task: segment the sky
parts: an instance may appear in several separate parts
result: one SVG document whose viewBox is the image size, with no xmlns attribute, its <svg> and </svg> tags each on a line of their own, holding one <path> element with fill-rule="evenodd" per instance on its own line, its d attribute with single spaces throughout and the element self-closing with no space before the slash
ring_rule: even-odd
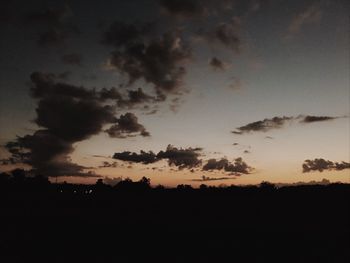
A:
<svg viewBox="0 0 350 263">
<path fill-rule="evenodd" d="M 0 60 L 0 171 L 6 172 L 18 167 L 25 168 L 31 174 L 41 174 L 53 180 L 81 183 L 92 183 L 101 177 L 109 184 L 128 177 L 135 181 L 146 175 L 154 185 L 161 184 L 168 186 L 182 184 L 201 185 L 259 184 L 263 181 L 289 183 L 328 180 L 332 182 L 350 182 L 350 163 L 349 115 L 350 109 L 349 74 L 349 2 L 344 0 L 327 1 L 237 0 L 199 1 L 195 0 L 63 1 L 5 1 L 1 2 L 0 17 L 1 47 Z"/>
</svg>

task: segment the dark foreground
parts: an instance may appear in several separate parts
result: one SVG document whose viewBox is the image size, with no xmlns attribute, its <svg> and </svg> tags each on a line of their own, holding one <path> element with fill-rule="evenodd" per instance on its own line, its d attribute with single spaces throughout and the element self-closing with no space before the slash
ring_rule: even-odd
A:
<svg viewBox="0 0 350 263">
<path fill-rule="evenodd" d="M 222 189 L 191 189 L 184 187 L 177 189 L 151 189 L 146 186 L 112 188 L 104 185 L 82 186 L 46 184 L 41 182 L 28 184 L 1 184 L 0 202 L 1 206 L 0 262 L 147 262 L 271 262 L 350 262 L 350 210 L 349 202 L 350 186 L 339 184 L 324 186 L 301 186 L 276 189 L 270 186 L 243 188 L 234 187 Z"/>
</svg>

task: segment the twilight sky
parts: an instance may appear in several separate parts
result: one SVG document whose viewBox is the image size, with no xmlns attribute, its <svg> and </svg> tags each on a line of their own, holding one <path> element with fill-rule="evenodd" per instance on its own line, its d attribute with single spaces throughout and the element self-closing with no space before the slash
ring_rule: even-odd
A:
<svg viewBox="0 0 350 263">
<path fill-rule="evenodd" d="M 350 182 L 349 123 L 350 102 L 349 85 L 349 2 L 344 0 L 325 1 L 239 0 L 200 0 L 58 1 L 5 1 L 1 2 L 0 17 L 1 47 L 0 60 L 0 171 L 8 171 L 16 167 L 24 167 L 34 173 L 73 182 L 95 182 L 98 176 L 105 177 L 107 183 L 127 177 L 137 180 L 144 176 L 151 178 L 152 183 L 171 186 L 179 184 L 253 184 L 265 181 L 291 183 L 301 181 L 323 180 Z"/>
</svg>

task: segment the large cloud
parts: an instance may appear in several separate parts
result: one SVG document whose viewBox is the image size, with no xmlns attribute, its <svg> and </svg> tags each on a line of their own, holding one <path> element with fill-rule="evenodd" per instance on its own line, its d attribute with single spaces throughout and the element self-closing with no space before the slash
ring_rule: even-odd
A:
<svg viewBox="0 0 350 263">
<path fill-rule="evenodd" d="M 122 73 L 126 74 L 129 80 L 129 85 L 138 80 L 142 80 L 153 85 L 158 95 L 163 98 L 166 94 L 179 92 L 183 82 L 183 77 L 186 72 L 184 64 L 191 56 L 191 50 L 184 42 L 182 37 L 179 31 L 175 31 L 162 34 L 159 36 L 155 36 L 153 31 L 151 30 L 152 26 L 148 25 L 139 26 L 127 24 L 120 22 L 114 22 L 109 29 L 104 35 L 103 43 L 115 47 L 111 55 L 109 63 Z"/>
<path fill-rule="evenodd" d="M 344 161 L 339 163 L 338 162 L 334 162 L 321 158 L 317 158 L 313 160 L 305 160 L 302 166 L 303 168 L 303 172 L 305 173 L 313 171 L 317 171 L 322 172 L 325 170 L 331 171 L 332 170 L 336 170 L 338 171 L 346 169 L 350 169 L 350 163 Z"/>
<path fill-rule="evenodd" d="M 146 136 L 149 134 L 142 125 L 138 123 L 135 115 L 128 113 L 117 118 L 115 117 L 116 111 L 116 107 L 105 103 L 106 98 L 102 98 L 100 92 L 69 84 L 63 82 L 59 82 L 54 74 L 47 74 L 40 72 L 34 72 L 31 76 L 31 94 L 33 98 L 37 99 L 36 117 L 35 122 L 41 128 L 32 135 L 26 135 L 6 144 L 6 147 L 12 155 L 11 158 L 16 162 L 20 162 L 31 165 L 36 173 L 42 174 L 46 176 L 92 176 L 93 174 L 84 172 L 85 167 L 72 163 L 69 156 L 74 150 L 73 144 L 80 141 L 85 140 L 102 131 L 105 125 L 110 124 L 114 127 L 117 125 L 120 133 L 125 137 L 129 135 L 135 135 L 135 132 L 141 132 L 141 135 Z"/>
<path fill-rule="evenodd" d="M 204 171 L 223 170 L 230 173 L 231 174 L 237 175 L 244 174 L 249 174 L 254 169 L 248 165 L 244 162 L 242 158 L 238 157 L 240 158 L 237 158 L 232 162 L 225 158 L 223 158 L 219 160 L 213 159 L 209 159 L 205 165 L 204 164 L 203 169 Z"/>
<path fill-rule="evenodd" d="M 150 151 L 150 152 L 141 151 L 140 154 L 136 153 L 126 152 L 115 153 L 113 158 L 124 161 L 139 163 L 147 164 L 156 162 L 164 159 L 168 160 L 168 164 L 171 166 L 173 165 L 178 167 L 180 170 L 185 168 L 190 169 L 198 166 L 201 164 L 201 160 L 199 159 L 201 148 L 178 148 L 171 145 L 168 145 L 165 151 L 161 151 L 156 154 Z"/>
</svg>

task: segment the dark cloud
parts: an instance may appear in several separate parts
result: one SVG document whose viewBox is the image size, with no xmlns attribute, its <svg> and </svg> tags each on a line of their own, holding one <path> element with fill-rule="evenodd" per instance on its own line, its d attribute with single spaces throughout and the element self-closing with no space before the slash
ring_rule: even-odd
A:
<svg viewBox="0 0 350 263">
<path fill-rule="evenodd" d="M 68 5 L 66 5 L 60 8 L 51 8 L 43 10 L 34 11 L 24 15 L 24 23 L 27 25 L 33 25 L 38 27 L 39 33 L 37 43 L 42 46 L 47 46 L 58 45 L 64 43 L 67 39 L 73 35 L 77 34 L 79 31 L 69 20 L 73 15 L 72 11 Z"/>
<path fill-rule="evenodd" d="M 104 126 L 108 124 L 118 125 L 120 133 L 125 136 L 139 130 L 144 137 L 147 133 L 143 126 L 137 123 L 137 119 L 135 115 L 129 114 L 122 115 L 119 119 L 115 117 L 116 112 L 116 108 L 107 104 L 101 99 L 101 95 L 96 91 L 58 81 L 56 74 L 47 74 L 40 72 L 35 72 L 31 74 L 31 87 L 30 91 L 33 98 L 37 99 L 36 116 L 35 123 L 41 128 L 31 135 L 26 135 L 6 144 L 6 147 L 10 153 L 12 158 L 18 163 L 24 163 L 32 166 L 34 171 L 45 176 L 97 176 L 93 174 L 84 172 L 87 167 L 85 167 L 72 163 L 69 156 L 74 150 L 73 145 L 77 142 L 87 139 L 101 132 Z"/>
<path fill-rule="evenodd" d="M 124 99 L 119 99 L 118 104 L 119 107 L 125 107 L 132 108 L 136 105 L 148 103 L 153 103 L 157 102 L 157 98 L 147 94 L 140 88 L 136 89 L 138 90 L 128 90 L 127 93 L 127 97 Z"/>
<path fill-rule="evenodd" d="M 293 117 L 288 117 L 285 116 L 281 117 L 276 117 L 269 119 L 263 119 L 265 120 L 253 122 L 243 126 L 236 128 L 236 131 L 232 131 L 232 133 L 237 134 L 241 134 L 253 132 L 266 132 L 273 129 L 279 129 L 283 127 L 286 123 L 286 122 L 290 121 L 294 119 Z"/>
<path fill-rule="evenodd" d="M 225 70 L 227 68 L 227 64 L 216 57 L 214 57 L 210 59 L 209 64 L 214 70 Z"/>
<path fill-rule="evenodd" d="M 118 160 L 136 163 L 148 164 L 153 163 L 158 161 L 157 155 L 151 151 L 147 152 L 141 150 L 139 154 L 137 153 L 132 153 L 127 151 L 125 152 L 115 153 L 113 157 L 113 158 Z"/>
<path fill-rule="evenodd" d="M 239 17 L 235 17 L 228 22 L 223 22 L 219 24 L 212 30 L 204 34 L 205 37 L 211 42 L 219 44 L 223 46 L 236 52 L 240 52 L 241 48 L 241 41 L 240 32 L 241 22 Z"/>
<path fill-rule="evenodd" d="M 201 148 L 187 148 L 183 149 L 181 148 L 177 148 L 171 145 L 168 145 L 166 150 L 165 151 L 161 151 L 156 155 L 160 159 L 167 159 L 170 166 L 173 165 L 177 166 L 180 169 L 187 168 L 191 168 L 199 166 L 201 164 L 201 160 L 198 158 L 200 155 Z"/>
<path fill-rule="evenodd" d="M 294 116 L 288 117 L 285 116 L 281 117 L 274 117 L 270 119 L 267 118 L 263 120 L 250 123 L 246 125 L 236 128 L 236 130 L 231 133 L 242 135 L 241 134 L 253 132 L 266 132 L 275 129 L 279 129 L 284 127 L 288 122 L 297 121 L 300 123 L 305 123 L 305 124 L 317 122 L 321 122 L 334 120 L 342 117 L 336 116 L 338 117 L 335 117 L 329 116 L 325 116 L 299 115 L 300 116 L 292 117 Z M 271 139 L 273 138 L 268 136 L 264 138 Z"/>
<path fill-rule="evenodd" d="M 161 4 L 160 5 L 168 14 L 176 16 L 185 17 L 191 17 L 199 15 L 203 15 L 205 13 L 205 9 L 203 5 L 201 5 L 201 1 L 191 0 L 159 0 L 157 1 Z"/>
<path fill-rule="evenodd" d="M 323 116 L 316 116 L 306 115 L 308 116 L 303 116 L 301 120 L 300 121 L 300 122 L 305 123 L 319 122 L 326 121 L 335 120 L 333 119 L 341 118 L 339 117 Z"/>
<path fill-rule="evenodd" d="M 216 16 L 220 13 L 221 14 L 224 12 L 229 13 L 233 13 L 241 15 L 245 15 L 249 12 L 255 12 L 260 9 L 262 5 L 269 1 L 263 0 L 219 0 L 215 1 L 209 0 L 158 0 L 161 8 L 164 13 L 177 17 L 186 18 Z"/>
<path fill-rule="evenodd" d="M 105 161 L 103 161 L 102 165 L 99 166 L 99 168 L 115 168 L 119 165 L 118 164 L 117 162 L 112 162 L 112 163 Z"/>
<path fill-rule="evenodd" d="M 213 159 L 209 159 L 205 165 L 203 166 L 203 170 L 206 171 L 219 170 L 223 170 L 232 174 L 236 175 L 245 174 L 250 174 L 253 169 L 253 168 L 249 166 L 244 162 L 242 158 L 241 159 L 240 157 L 235 159 L 232 163 L 225 158 L 223 158 L 219 160 Z"/>
<path fill-rule="evenodd" d="M 215 181 L 230 180 L 235 179 L 235 177 L 208 177 L 203 175 L 200 179 L 191 179 L 191 181 L 196 182 L 202 182 Z"/>
<path fill-rule="evenodd" d="M 138 118 L 132 113 L 127 113 L 123 115 L 122 115 L 117 119 L 115 120 L 115 124 L 113 125 L 105 131 L 110 137 L 115 138 L 122 138 L 133 137 L 137 135 L 138 132 L 141 136 L 147 137 L 151 135 L 150 134 L 145 128 L 142 124 L 138 123 Z"/>
<path fill-rule="evenodd" d="M 331 171 L 332 170 L 336 170 L 338 171 L 346 169 L 350 169 L 350 163 L 344 161 L 339 163 L 338 162 L 334 162 L 320 158 L 317 158 L 313 160 L 305 160 L 302 166 L 303 168 L 303 172 L 305 173 L 313 171 L 317 171 L 322 172 L 325 170 Z"/>
<path fill-rule="evenodd" d="M 82 65 L 83 57 L 81 54 L 75 53 L 69 53 L 71 54 L 66 54 L 61 57 L 63 63 L 69 65 L 75 65 L 80 66 Z"/>
<path fill-rule="evenodd" d="M 109 29 L 104 35 L 103 43 L 114 47 L 115 49 L 111 54 L 109 63 L 122 73 L 126 74 L 129 80 L 129 86 L 138 80 L 142 80 L 153 85 L 159 98 L 164 98 L 165 94 L 179 92 L 183 82 L 183 77 L 186 72 L 183 64 L 191 57 L 191 50 L 185 43 L 179 31 L 174 31 L 170 33 L 165 33 L 155 37 L 151 30 L 152 26 L 147 25 L 141 26 L 132 25 L 119 22 L 114 22 Z"/>
<path fill-rule="evenodd" d="M 168 160 L 168 164 L 171 166 L 173 165 L 178 167 L 180 170 L 185 168 L 190 169 L 198 166 L 201 164 L 201 160 L 199 159 L 201 148 L 178 148 L 171 145 L 168 145 L 165 151 L 161 151 L 156 154 L 150 151 L 150 152 L 141 151 L 140 154 L 136 153 L 126 152 L 115 153 L 113 158 L 120 160 L 131 162 L 147 164 L 156 162 L 164 159 Z"/>
</svg>

